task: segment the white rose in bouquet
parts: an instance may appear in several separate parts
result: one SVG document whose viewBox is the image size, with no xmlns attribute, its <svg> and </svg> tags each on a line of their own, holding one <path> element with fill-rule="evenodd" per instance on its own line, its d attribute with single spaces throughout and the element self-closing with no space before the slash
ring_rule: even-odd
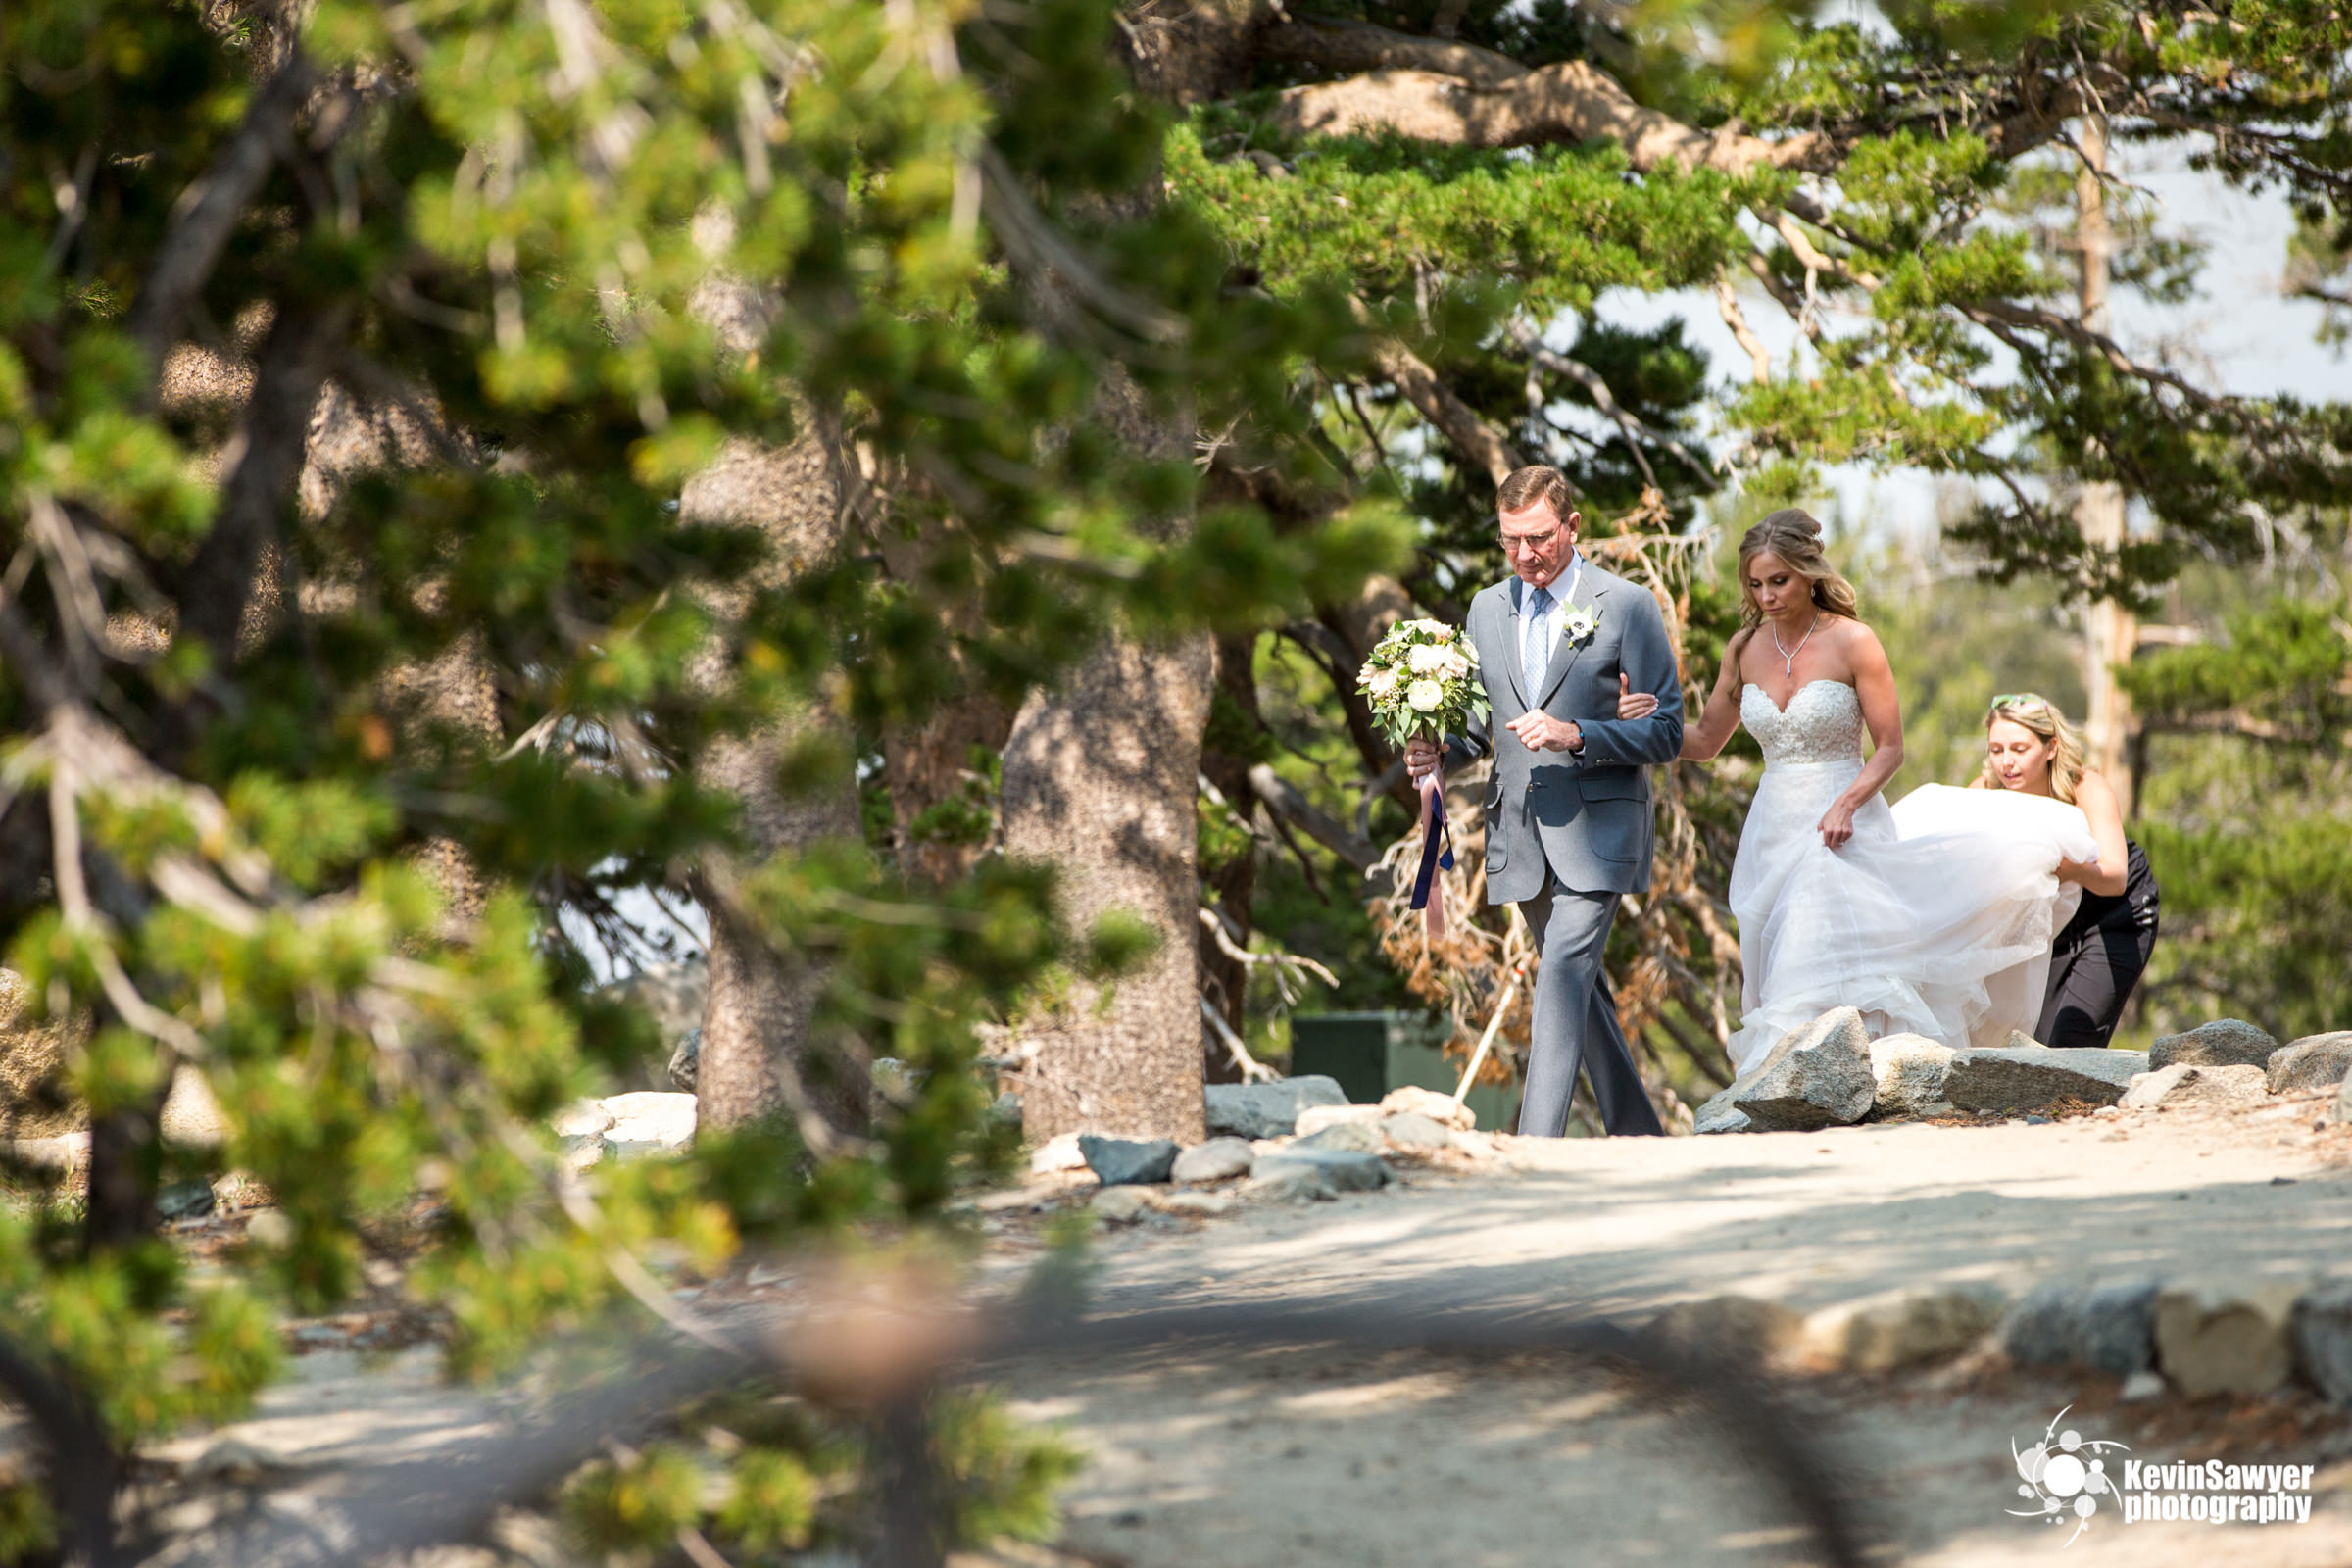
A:
<svg viewBox="0 0 2352 1568">
<path fill-rule="evenodd" d="M 1447 649 L 1432 644 L 1420 644 L 1411 648 L 1408 657 L 1409 668 L 1417 675 L 1435 675 L 1443 673 L 1450 656 Z"/>
<path fill-rule="evenodd" d="M 1438 680 L 1425 679 L 1413 682 L 1406 694 L 1406 701 L 1411 708 L 1420 712 L 1435 712 L 1445 702 L 1445 689 Z"/>
</svg>

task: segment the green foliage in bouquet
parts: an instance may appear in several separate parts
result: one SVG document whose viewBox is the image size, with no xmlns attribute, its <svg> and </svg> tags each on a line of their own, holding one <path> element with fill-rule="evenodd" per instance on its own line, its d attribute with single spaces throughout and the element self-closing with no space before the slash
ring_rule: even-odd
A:
<svg viewBox="0 0 2352 1568">
<path fill-rule="evenodd" d="M 1476 650 L 1465 632 L 1433 619 L 1401 620 L 1378 643 L 1359 673 L 1358 687 L 1369 700 L 1373 716 L 1393 745 L 1400 748 L 1415 735 L 1439 738 L 1460 731 L 1474 715 L 1483 719 L 1489 708 L 1479 677 Z"/>
</svg>

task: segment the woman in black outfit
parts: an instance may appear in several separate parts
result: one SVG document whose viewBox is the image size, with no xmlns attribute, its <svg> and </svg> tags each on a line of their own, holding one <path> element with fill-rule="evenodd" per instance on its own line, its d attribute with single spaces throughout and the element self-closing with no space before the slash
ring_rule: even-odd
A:
<svg viewBox="0 0 2352 1568">
<path fill-rule="evenodd" d="M 2058 877 L 2082 886 L 2082 904 L 2054 942 L 2047 991 L 2035 1037 L 2051 1047 L 2107 1047 L 2129 995 L 2149 962 L 2158 929 L 2159 893 L 2143 851 L 2125 837 L 2119 801 L 2104 777 L 2083 765 L 2081 748 L 2061 711 L 2037 694 L 2020 693 L 1996 697 L 1987 714 L 1987 760 L 1977 786 L 2009 788 L 2072 803 L 2083 810 L 2101 851 L 2096 863 L 2060 865 Z"/>
</svg>

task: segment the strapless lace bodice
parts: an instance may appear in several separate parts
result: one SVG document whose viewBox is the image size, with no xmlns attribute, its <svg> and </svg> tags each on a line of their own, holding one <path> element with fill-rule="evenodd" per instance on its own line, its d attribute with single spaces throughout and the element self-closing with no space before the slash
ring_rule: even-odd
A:
<svg viewBox="0 0 2352 1568">
<path fill-rule="evenodd" d="M 1863 721 L 1858 695 L 1853 687 L 1838 681 L 1819 679 L 1808 682 L 1791 695 L 1786 711 L 1776 707 L 1762 688 L 1752 683 L 1745 684 L 1741 698 L 1741 719 L 1760 745 L 1767 765 L 1831 762 L 1860 759 Z"/>
</svg>

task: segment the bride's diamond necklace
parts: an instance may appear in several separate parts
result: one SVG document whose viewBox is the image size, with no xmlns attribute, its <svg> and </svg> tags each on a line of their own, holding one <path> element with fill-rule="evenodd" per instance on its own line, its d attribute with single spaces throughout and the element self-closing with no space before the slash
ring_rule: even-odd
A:
<svg viewBox="0 0 2352 1568">
<path fill-rule="evenodd" d="M 1773 625 L 1772 634 L 1776 650 L 1783 656 L 1785 664 L 1785 676 L 1792 677 L 1793 659 L 1804 647 L 1818 625 L 1819 618 L 1818 612 L 1794 650 L 1787 649 L 1782 643 L 1777 624 Z"/>
</svg>

